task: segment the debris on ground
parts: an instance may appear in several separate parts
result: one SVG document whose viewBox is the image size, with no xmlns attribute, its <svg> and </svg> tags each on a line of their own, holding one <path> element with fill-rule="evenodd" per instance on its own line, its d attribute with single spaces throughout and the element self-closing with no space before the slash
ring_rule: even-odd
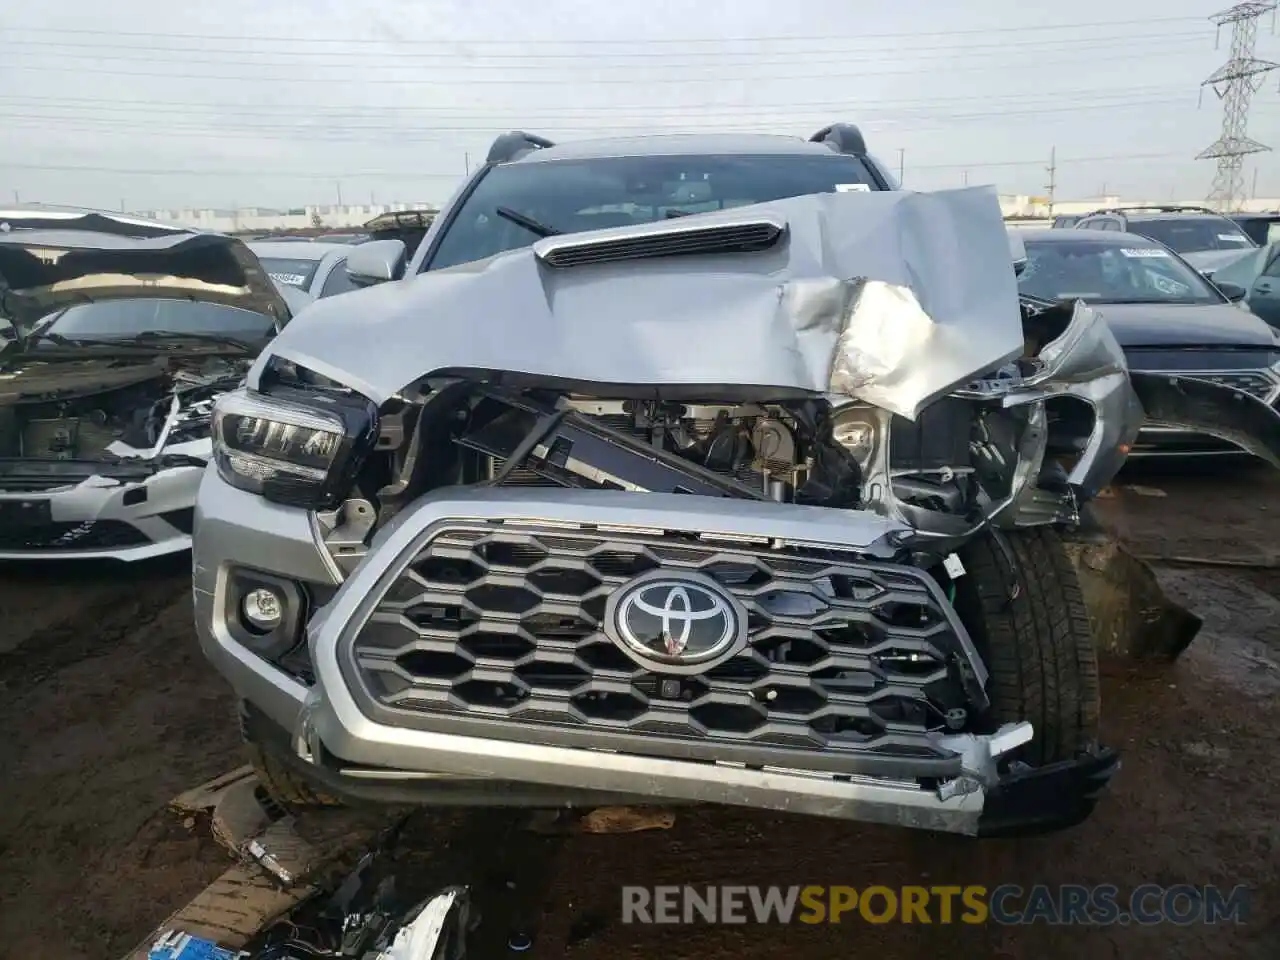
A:
<svg viewBox="0 0 1280 960">
<path fill-rule="evenodd" d="M 1099 651 L 1133 660 L 1172 662 L 1183 653 L 1200 631 L 1202 619 L 1170 597 L 1161 586 L 1151 566 L 1114 536 L 1100 541 L 1066 539 L 1064 545 L 1077 573 Z"/>
<path fill-rule="evenodd" d="M 1230 759 L 1230 750 L 1225 747 L 1216 746 L 1203 741 L 1192 741 L 1183 744 L 1184 753 L 1197 758 L 1224 761 Z"/>
<path fill-rule="evenodd" d="M 1162 489 L 1156 487 L 1141 485 L 1131 484 L 1125 486 L 1124 489 L 1140 496 L 1162 498 L 1167 497 L 1167 493 Z"/>
<path fill-rule="evenodd" d="M 524 828 L 535 833 L 551 835 L 593 834 L 620 834 L 670 829 L 675 825 L 676 816 L 673 811 L 660 808 L 628 807 L 601 807 L 593 809 L 584 815 L 577 811 L 561 810 L 537 810 L 532 812 Z"/>
<path fill-rule="evenodd" d="M 317 875 L 343 857 L 373 845 L 398 815 L 398 810 L 379 810 L 373 813 L 337 808 L 310 812 L 304 823 L 262 803 L 259 785 L 249 766 L 219 776 L 174 798 L 167 806 L 186 820 L 207 816 L 211 835 L 237 862 L 160 926 L 162 931 L 178 930 L 234 951 L 244 946 L 257 932 L 319 894 Z M 159 933 L 128 955 L 129 960 L 151 960 L 149 950 Z M 179 955 L 185 960 L 203 955 Z"/>
<path fill-rule="evenodd" d="M 326 958 L 357 960 L 465 960 L 467 937 L 479 921 L 472 911 L 468 888 L 455 884 L 424 900 L 406 899 L 399 889 L 393 868 L 384 861 L 385 845 L 366 854 L 326 899 L 318 896 L 285 917 L 278 919 L 247 945 L 244 955 L 248 960 L 320 960 Z"/>
<path fill-rule="evenodd" d="M 222 948 L 212 941 L 179 931 L 167 931 L 154 942 L 148 954 L 148 960 L 238 960 L 243 954 Z"/>
</svg>

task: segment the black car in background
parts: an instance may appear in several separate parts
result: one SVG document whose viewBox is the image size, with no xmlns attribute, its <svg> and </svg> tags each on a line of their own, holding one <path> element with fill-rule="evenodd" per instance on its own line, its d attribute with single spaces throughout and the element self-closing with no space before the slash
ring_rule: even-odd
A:
<svg viewBox="0 0 1280 960">
<path fill-rule="evenodd" d="M 1099 308 L 1125 352 L 1131 369 L 1140 372 L 1169 372 L 1228 385 L 1259 398 L 1274 407 L 1280 396 L 1280 335 L 1239 302 L 1247 291 L 1229 284 L 1215 286 L 1168 247 L 1136 234 L 1085 229 L 1017 231 L 1027 259 L 1018 277 L 1019 292 L 1045 300 L 1080 299 Z M 1130 456 L 1180 456 L 1242 453 L 1229 441 L 1148 422 Z"/>
</svg>

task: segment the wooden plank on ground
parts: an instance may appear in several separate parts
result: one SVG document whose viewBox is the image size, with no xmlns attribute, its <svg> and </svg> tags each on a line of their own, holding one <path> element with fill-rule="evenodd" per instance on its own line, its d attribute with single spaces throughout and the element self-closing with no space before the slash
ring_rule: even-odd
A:
<svg viewBox="0 0 1280 960">
<path fill-rule="evenodd" d="M 284 889 L 271 877 L 256 866 L 235 864 L 186 905 L 171 915 L 141 944 L 127 954 L 124 960 L 145 960 L 152 944 L 164 932 L 175 929 L 214 941 L 224 947 L 235 949 L 242 947 L 259 931 L 295 907 L 314 892 L 312 887 L 302 885 Z"/>
<path fill-rule="evenodd" d="M 179 813 L 194 813 L 215 807 L 225 792 L 249 781 L 257 782 L 252 765 L 245 765 L 180 794 L 169 802 L 169 808 Z"/>
</svg>

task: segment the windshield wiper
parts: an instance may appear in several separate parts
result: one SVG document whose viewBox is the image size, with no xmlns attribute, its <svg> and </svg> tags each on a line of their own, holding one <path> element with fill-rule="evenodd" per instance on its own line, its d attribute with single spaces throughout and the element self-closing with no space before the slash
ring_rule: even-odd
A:
<svg viewBox="0 0 1280 960">
<path fill-rule="evenodd" d="M 499 216 L 520 226 L 541 237 L 548 237 L 560 235 L 560 231 L 537 220 L 505 206 L 496 206 L 495 213 Z"/>
<path fill-rule="evenodd" d="M 174 342 L 196 342 L 233 347 L 241 350 L 252 351 L 257 349 L 257 345 L 245 340 L 225 335 L 201 332 L 190 332 L 155 330 L 147 330 L 128 337 L 121 338 L 116 342 L 133 343 Z"/>
</svg>

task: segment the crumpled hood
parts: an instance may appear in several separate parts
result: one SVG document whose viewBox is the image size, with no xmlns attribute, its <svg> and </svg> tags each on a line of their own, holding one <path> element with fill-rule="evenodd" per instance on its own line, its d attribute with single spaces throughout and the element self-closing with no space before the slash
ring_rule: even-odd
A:
<svg viewBox="0 0 1280 960">
<path fill-rule="evenodd" d="M 7 216 L 0 213 L 0 316 L 10 321 L 20 333 L 56 309 L 76 303 L 128 298 L 187 298 L 244 308 L 272 316 L 282 323 L 291 318 L 291 308 L 248 248 L 236 238 L 156 225 L 129 230 L 132 223 L 92 213 L 74 219 Z"/>
<path fill-rule="evenodd" d="M 1020 311 L 1007 236 L 994 189 L 972 188 L 931 193 L 861 192 L 814 195 L 643 225 L 549 238 L 515 252 L 320 301 L 275 339 L 250 373 L 251 386 L 273 355 L 351 386 L 379 404 L 429 373 L 505 371 L 586 384 L 630 386 L 760 386 L 854 397 L 912 418 L 932 400 L 1021 353 L 1023 346 Z M 760 237 L 770 223 L 778 238 L 757 251 L 635 257 L 649 245 L 670 251 L 704 233 Z"/>
</svg>

